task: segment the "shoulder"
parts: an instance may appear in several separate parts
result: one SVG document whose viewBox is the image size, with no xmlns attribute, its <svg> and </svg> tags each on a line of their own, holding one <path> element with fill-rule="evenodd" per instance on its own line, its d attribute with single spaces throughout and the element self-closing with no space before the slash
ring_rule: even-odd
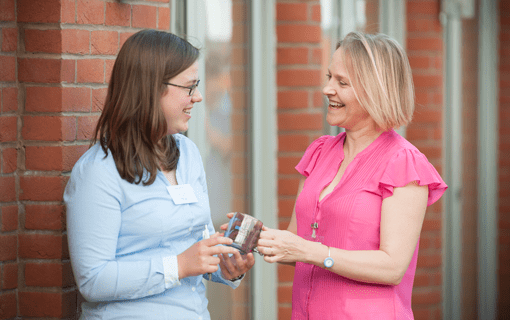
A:
<svg viewBox="0 0 510 320">
<path fill-rule="evenodd" d="M 113 157 L 109 151 L 108 154 L 104 152 L 99 143 L 96 143 L 83 154 L 75 164 L 72 170 L 72 176 L 78 176 L 76 175 L 91 177 L 97 177 L 118 176 L 118 172 Z"/>
<path fill-rule="evenodd" d="M 415 146 L 404 137 L 399 134 L 395 131 L 392 131 L 391 133 L 397 144 L 398 145 L 403 149 L 413 150 L 415 151 L 419 151 Z"/>
<path fill-rule="evenodd" d="M 307 149 L 306 152 L 311 152 L 322 151 L 323 149 L 327 151 L 328 149 L 332 148 L 337 145 L 339 141 L 340 141 L 344 138 L 345 134 L 345 132 L 343 132 L 336 136 L 324 135 L 318 138 L 311 143 Z"/>
<path fill-rule="evenodd" d="M 386 141 L 389 146 L 387 149 L 390 157 L 393 157 L 403 153 L 410 153 L 418 155 L 425 157 L 421 151 L 415 146 L 405 138 L 393 130 L 387 132 L 387 136 Z"/>
<path fill-rule="evenodd" d="M 411 182 L 416 182 L 417 185 L 422 186 L 427 185 L 429 190 L 427 205 L 434 203 L 443 194 L 447 187 L 439 174 L 432 164 L 428 160 L 424 154 L 408 141 L 396 133 L 390 137 L 393 139 L 392 146 L 388 155 L 388 161 L 386 166 L 384 166 L 383 173 L 380 178 L 379 182 L 384 198 L 393 194 L 393 188 L 405 186 Z"/>
<path fill-rule="evenodd" d="M 295 167 L 297 171 L 306 177 L 308 177 L 312 172 L 323 157 L 322 155 L 327 154 L 331 157 L 335 156 L 333 151 L 333 153 L 327 152 L 337 146 L 339 142 L 343 140 L 345 133 L 342 133 L 335 137 L 333 136 L 325 135 L 320 137 L 314 141 L 309 145 L 300 161 L 296 167 Z"/>
<path fill-rule="evenodd" d="M 182 134 L 178 133 L 177 134 L 173 134 L 172 136 L 176 142 L 176 144 L 179 150 L 181 156 L 188 157 L 199 156 L 199 150 L 196 144 L 189 138 Z"/>
<path fill-rule="evenodd" d="M 107 156 L 99 144 L 95 144 L 81 156 L 74 166 L 67 184 L 64 195 L 64 201 L 68 204 L 78 198 L 83 197 L 100 191 L 104 194 L 111 194 L 120 199 L 120 186 L 123 182 L 117 170 L 113 157 L 109 152 Z"/>
</svg>

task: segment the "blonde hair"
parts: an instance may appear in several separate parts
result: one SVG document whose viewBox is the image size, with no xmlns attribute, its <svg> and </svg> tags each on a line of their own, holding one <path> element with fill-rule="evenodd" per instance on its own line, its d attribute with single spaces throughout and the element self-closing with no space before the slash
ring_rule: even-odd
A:
<svg viewBox="0 0 510 320">
<path fill-rule="evenodd" d="M 337 49 L 342 47 L 344 65 L 346 66 L 348 76 L 357 99 L 362 107 L 367 111 L 381 129 L 388 130 L 406 125 L 411 121 L 414 110 L 414 88 L 411 70 L 407 56 L 404 50 L 395 40 L 384 34 L 365 34 L 361 32 L 351 32 L 341 41 L 337 45 Z"/>
</svg>

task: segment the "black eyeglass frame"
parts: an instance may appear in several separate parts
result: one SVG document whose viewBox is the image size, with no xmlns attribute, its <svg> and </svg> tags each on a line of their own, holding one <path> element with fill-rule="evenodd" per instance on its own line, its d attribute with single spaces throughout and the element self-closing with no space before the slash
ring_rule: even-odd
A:
<svg viewBox="0 0 510 320">
<path fill-rule="evenodd" d="M 170 82 L 165 82 L 162 84 L 169 85 L 181 88 L 187 89 L 191 90 L 189 92 L 189 96 L 193 96 L 194 93 L 200 82 L 200 80 L 197 80 L 197 82 L 190 86 L 183 86 L 175 84 L 169 83 Z"/>
</svg>

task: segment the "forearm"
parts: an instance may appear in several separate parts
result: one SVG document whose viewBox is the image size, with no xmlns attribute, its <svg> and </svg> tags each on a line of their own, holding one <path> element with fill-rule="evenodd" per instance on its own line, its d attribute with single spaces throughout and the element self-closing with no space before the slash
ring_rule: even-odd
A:
<svg viewBox="0 0 510 320">
<path fill-rule="evenodd" d="M 160 293 L 166 290 L 163 262 L 161 258 L 154 258 L 143 261 L 110 261 L 100 264 L 93 268 L 86 268 L 74 266 L 75 275 L 79 289 L 82 294 L 87 301 L 102 301 L 125 300 L 136 299 Z"/>
<path fill-rule="evenodd" d="M 324 260 L 328 255 L 328 247 L 322 244 L 315 242 L 307 241 L 303 251 L 301 262 L 312 264 L 323 268 L 347 278 L 363 282 L 392 285 L 399 284 L 407 268 L 405 265 L 397 263 L 392 257 L 382 250 L 344 250 L 336 248 L 331 248 L 331 256 L 335 262 L 332 268 L 324 268 Z"/>
</svg>

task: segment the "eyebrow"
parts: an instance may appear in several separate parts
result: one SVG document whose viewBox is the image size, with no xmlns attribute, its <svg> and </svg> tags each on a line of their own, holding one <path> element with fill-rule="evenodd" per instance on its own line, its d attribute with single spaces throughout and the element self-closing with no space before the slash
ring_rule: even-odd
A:
<svg viewBox="0 0 510 320">
<path fill-rule="evenodd" d="M 348 78 L 345 76 L 339 75 L 335 75 L 333 76 L 333 74 L 328 67 L 328 73 L 334 77 L 336 79 L 339 81 L 348 82 Z"/>
<path fill-rule="evenodd" d="M 191 85 L 196 83 L 199 79 L 197 77 L 196 79 L 192 79 L 186 82 L 186 84 L 191 84 Z"/>
</svg>

